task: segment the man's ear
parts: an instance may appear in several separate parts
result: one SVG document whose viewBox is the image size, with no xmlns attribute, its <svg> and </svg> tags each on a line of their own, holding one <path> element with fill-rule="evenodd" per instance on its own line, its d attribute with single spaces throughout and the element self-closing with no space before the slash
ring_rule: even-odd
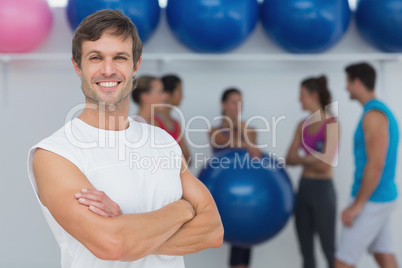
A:
<svg viewBox="0 0 402 268">
<path fill-rule="evenodd" d="M 357 77 L 354 78 L 350 80 L 353 84 L 361 84 L 361 80 Z"/>
<path fill-rule="evenodd" d="M 82 78 L 82 72 L 80 68 L 73 58 L 72 56 L 71 59 L 71 60 L 73 64 L 74 68 L 75 71 L 80 78 Z"/>
<path fill-rule="evenodd" d="M 358 88 L 365 87 L 363 83 L 359 78 L 355 78 L 353 81 L 353 82 Z"/>
<path fill-rule="evenodd" d="M 141 64 L 142 60 L 142 56 L 141 55 L 137 63 L 136 64 L 132 74 L 132 77 L 134 77 L 137 72 L 138 72 L 140 64 Z"/>
</svg>

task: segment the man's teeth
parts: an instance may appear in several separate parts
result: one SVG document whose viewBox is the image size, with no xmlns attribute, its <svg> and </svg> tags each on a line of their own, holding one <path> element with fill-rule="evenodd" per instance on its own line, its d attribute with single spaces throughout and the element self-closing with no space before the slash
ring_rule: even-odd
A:
<svg viewBox="0 0 402 268">
<path fill-rule="evenodd" d="M 118 82 L 101 82 L 98 84 L 102 87 L 113 87 L 117 86 Z"/>
</svg>

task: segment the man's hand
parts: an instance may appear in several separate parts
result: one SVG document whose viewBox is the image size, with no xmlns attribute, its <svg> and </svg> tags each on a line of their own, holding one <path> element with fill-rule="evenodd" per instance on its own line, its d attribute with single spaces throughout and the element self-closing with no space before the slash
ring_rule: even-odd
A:
<svg viewBox="0 0 402 268">
<path fill-rule="evenodd" d="M 184 210 L 188 211 L 186 222 L 190 221 L 196 216 L 196 212 L 193 206 L 186 200 L 182 198 L 182 199 L 177 200 L 176 202 L 182 203 L 184 208 Z"/>
<path fill-rule="evenodd" d="M 104 192 L 96 190 L 90 189 L 82 189 L 80 193 L 75 194 L 75 196 L 78 200 L 80 204 L 88 206 L 91 211 L 101 216 L 106 217 L 117 217 L 122 215 L 122 212 L 118 204 L 109 198 Z M 192 205 L 188 201 L 181 199 L 175 202 L 182 203 L 184 210 L 189 212 L 186 217 L 185 221 L 188 221 L 195 217 L 195 211 Z"/>
<path fill-rule="evenodd" d="M 117 217 L 123 214 L 118 204 L 109 198 L 104 192 L 96 190 L 90 189 L 82 189 L 80 193 L 75 193 L 75 198 L 77 198 L 79 203 L 83 205 L 88 206 L 90 210 L 94 213 L 104 217 Z"/>
<path fill-rule="evenodd" d="M 344 225 L 350 227 L 352 226 L 355 219 L 360 213 L 362 208 L 363 207 L 355 204 L 352 204 L 352 205 L 345 209 L 342 213 L 342 221 Z"/>
<path fill-rule="evenodd" d="M 208 248 L 216 248 L 220 247 L 223 241 L 223 235 L 224 231 L 218 210 L 211 194 L 204 184 L 190 173 L 187 168 L 183 157 L 182 160 L 182 166 L 180 176 L 182 183 L 183 194 L 182 199 L 175 202 L 184 202 L 185 206 L 182 207 L 181 211 L 189 210 L 192 214 L 183 213 L 184 216 L 194 217 L 182 226 L 174 235 L 159 247 L 153 254 L 160 255 L 181 256 L 196 252 Z"/>
</svg>

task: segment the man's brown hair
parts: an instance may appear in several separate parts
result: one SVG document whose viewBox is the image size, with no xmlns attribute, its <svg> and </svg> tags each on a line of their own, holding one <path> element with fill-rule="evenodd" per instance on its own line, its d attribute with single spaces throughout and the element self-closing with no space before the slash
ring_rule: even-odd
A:
<svg viewBox="0 0 402 268">
<path fill-rule="evenodd" d="M 142 49 L 143 45 L 139 37 L 137 29 L 130 19 L 120 11 L 116 10 L 101 10 L 96 12 L 95 12 L 83 19 L 83 20 L 75 31 L 72 41 L 72 55 L 79 68 L 81 68 L 82 47 L 83 41 L 95 41 L 100 39 L 103 33 L 107 30 L 111 30 L 111 34 L 115 36 L 121 36 L 125 40 L 128 38 L 132 38 L 133 44 L 132 50 L 133 54 L 134 65 L 135 67 L 142 54 Z"/>
<path fill-rule="evenodd" d="M 369 64 L 367 63 L 363 62 L 361 63 L 353 64 L 346 67 L 345 70 L 347 74 L 349 79 L 352 81 L 357 78 L 361 81 L 368 91 L 374 91 L 376 77 L 376 73 L 374 68 Z"/>
</svg>

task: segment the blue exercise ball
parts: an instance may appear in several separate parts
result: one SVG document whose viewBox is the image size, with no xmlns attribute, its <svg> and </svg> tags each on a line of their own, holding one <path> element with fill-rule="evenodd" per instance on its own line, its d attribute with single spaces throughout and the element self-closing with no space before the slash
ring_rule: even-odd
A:
<svg viewBox="0 0 402 268">
<path fill-rule="evenodd" d="M 141 40 L 144 44 L 148 40 L 156 28 L 158 24 L 160 16 L 160 8 L 158 0 L 85 0 L 69 0 L 66 8 L 68 20 L 71 28 L 75 30 L 84 18 L 93 13 L 99 10 L 106 9 L 120 10 L 133 21 L 137 28 Z"/>
<path fill-rule="evenodd" d="M 264 28 L 268 35 L 282 47 L 287 50 L 294 53 L 317 53 L 322 52 L 330 48 L 338 42 L 347 30 L 352 14 L 349 5 L 348 0 L 265 0 L 261 8 L 261 15 Z"/>
<path fill-rule="evenodd" d="M 361 34 L 371 45 L 381 50 L 389 52 L 402 52 L 402 0 L 360 0 L 358 3 L 356 13 L 356 23 Z"/>
<path fill-rule="evenodd" d="M 218 53 L 227 52 L 236 48 L 246 40 L 255 27 L 258 21 L 259 9 L 257 0 L 169 0 L 166 8 L 168 23 L 174 34 L 181 42 L 191 49 L 200 52 Z"/>
<path fill-rule="evenodd" d="M 246 151 L 241 149 L 229 149 L 218 154 L 208 162 L 205 168 L 201 172 L 199 177 L 209 190 L 214 198 L 221 216 L 225 231 L 224 240 L 234 245 L 244 247 L 248 247 L 265 241 L 271 238 L 281 230 L 287 222 L 293 211 L 294 203 L 294 194 L 292 186 L 287 174 L 278 161 L 268 155 L 264 155 L 259 159 L 252 159 Z"/>
</svg>

